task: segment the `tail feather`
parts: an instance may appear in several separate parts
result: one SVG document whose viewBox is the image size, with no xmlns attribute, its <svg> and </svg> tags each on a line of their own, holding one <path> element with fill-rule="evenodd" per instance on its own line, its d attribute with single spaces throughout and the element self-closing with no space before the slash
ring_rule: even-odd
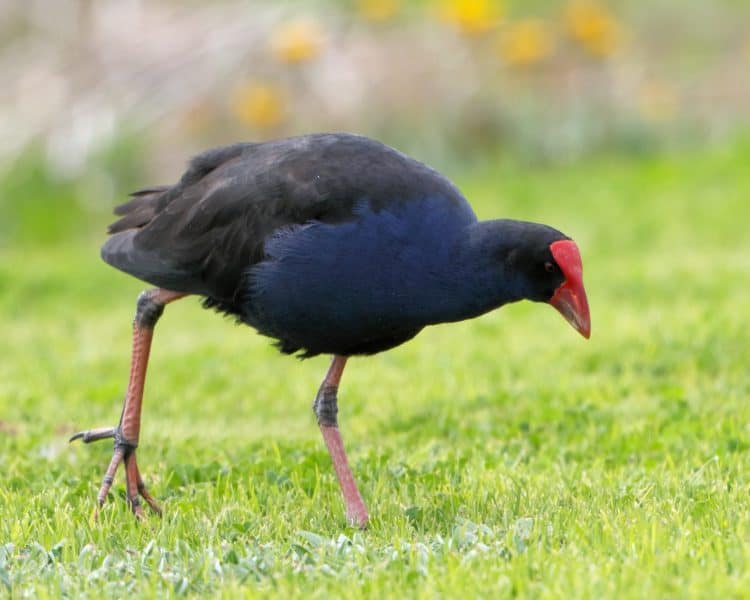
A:
<svg viewBox="0 0 750 600">
<path fill-rule="evenodd" d="M 169 202 L 166 192 L 170 189 L 167 185 L 140 190 L 131 194 L 131 199 L 127 202 L 116 207 L 114 213 L 123 217 L 108 226 L 108 233 L 113 234 L 132 229 L 142 227 L 150 222 L 164 207 Z"/>
<path fill-rule="evenodd" d="M 134 243 L 134 239 L 138 232 L 137 228 L 116 233 L 107 239 L 101 249 L 101 257 L 107 263 L 116 268 L 157 286 L 176 291 L 192 291 L 192 275 L 155 252 L 151 252 L 141 249 Z"/>
</svg>

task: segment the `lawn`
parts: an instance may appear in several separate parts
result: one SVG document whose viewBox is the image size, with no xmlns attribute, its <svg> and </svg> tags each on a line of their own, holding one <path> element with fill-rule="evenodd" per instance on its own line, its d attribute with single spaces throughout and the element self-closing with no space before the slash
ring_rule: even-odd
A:
<svg viewBox="0 0 750 600">
<path fill-rule="evenodd" d="M 566 166 L 530 167 L 503 160 L 449 172 L 483 217 L 502 216 L 547 222 L 576 238 L 582 250 L 593 323 L 592 340 L 585 342 L 550 307 L 522 302 L 470 322 L 430 328 L 406 345 L 382 355 L 351 360 L 340 391 L 340 423 L 372 521 L 364 533 L 345 525 L 338 488 L 310 406 L 329 359 L 321 357 L 301 362 L 278 354 L 264 338 L 200 308 L 195 298 L 169 306 L 157 329 L 146 391 L 139 465 L 166 514 L 138 524 L 126 508 L 122 472 L 98 520 L 92 518 L 96 494 L 112 445 L 67 445 L 68 436 L 79 429 L 116 423 L 129 362 L 130 327 L 136 295 L 144 286 L 99 261 L 102 215 L 53 242 L 35 243 L 33 229 L 16 234 L 0 251 L 0 593 L 16 597 L 104 597 L 181 595 L 322 597 L 567 597 L 743 597 L 750 588 L 750 234 L 750 142 L 742 140 L 710 149 L 649 157 L 601 157 Z"/>
</svg>

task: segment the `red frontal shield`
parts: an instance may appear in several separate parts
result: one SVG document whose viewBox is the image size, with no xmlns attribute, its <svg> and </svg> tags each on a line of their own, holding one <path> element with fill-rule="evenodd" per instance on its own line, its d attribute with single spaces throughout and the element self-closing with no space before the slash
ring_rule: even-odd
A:
<svg viewBox="0 0 750 600">
<path fill-rule="evenodd" d="M 589 309 L 585 290 L 583 285 L 581 256 L 577 245 L 571 240 L 561 240 L 551 243 L 550 248 L 553 257 L 565 277 L 565 281 L 558 287 L 549 301 L 577 331 L 586 338 L 590 338 L 591 326 Z"/>
</svg>

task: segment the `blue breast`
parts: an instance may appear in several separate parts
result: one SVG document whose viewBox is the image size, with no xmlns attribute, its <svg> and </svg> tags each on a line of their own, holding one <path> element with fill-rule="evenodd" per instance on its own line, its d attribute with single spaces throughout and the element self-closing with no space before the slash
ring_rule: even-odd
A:
<svg viewBox="0 0 750 600">
<path fill-rule="evenodd" d="M 477 221 L 470 205 L 461 199 L 426 198 L 375 211 L 365 200 L 357 205 L 353 220 L 335 224 L 315 222 L 280 230 L 265 243 L 267 259 L 254 266 L 248 274 L 243 307 L 243 319 L 262 333 L 278 339 L 282 350 L 289 352 L 304 351 L 305 355 L 324 353 L 352 354 L 377 352 L 407 341 L 428 324 L 460 318 L 460 278 L 455 260 L 465 243 L 467 227 Z"/>
</svg>

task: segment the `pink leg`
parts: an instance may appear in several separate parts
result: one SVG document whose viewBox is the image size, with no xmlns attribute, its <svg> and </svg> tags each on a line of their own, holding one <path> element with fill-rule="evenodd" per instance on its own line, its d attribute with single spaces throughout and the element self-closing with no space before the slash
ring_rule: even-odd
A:
<svg viewBox="0 0 750 600">
<path fill-rule="evenodd" d="M 151 344 L 155 325 L 161 315 L 165 305 L 186 295 L 182 293 L 159 289 L 144 292 L 139 296 L 135 320 L 133 326 L 133 341 L 130 376 L 119 425 L 113 428 L 99 428 L 77 433 L 70 440 L 81 439 L 85 443 L 111 438 L 115 438 L 115 446 L 113 455 L 104 477 L 97 498 L 99 507 L 103 504 L 114 480 L 114 476 L 120 464 L 124 463 L 126 475 L 126 492 L 129 504 L 138 518 L 143 515 L 139 496 L 142 496 L 154 511 L 161 515 L 161 509 L 147 490 L 140 475 L 136 460 L 136 449 L 138 445 L 140 429 L 143 392 Z"/>
<path fill-rule="evenodd" d="M 326 445 L 332 460 L 335 472 L 341 488 L 345 506 L 347 520 L 352 524 L 361 528 L 366 527 L 369 518 L 368 513 L 358 489 L 350 468 L 337 422 L 337 392 L 340 380 L 347 360 L 346 356 L 334 356 L 330 367 L 316 397 L 313 407 Z"/>
</svg>

